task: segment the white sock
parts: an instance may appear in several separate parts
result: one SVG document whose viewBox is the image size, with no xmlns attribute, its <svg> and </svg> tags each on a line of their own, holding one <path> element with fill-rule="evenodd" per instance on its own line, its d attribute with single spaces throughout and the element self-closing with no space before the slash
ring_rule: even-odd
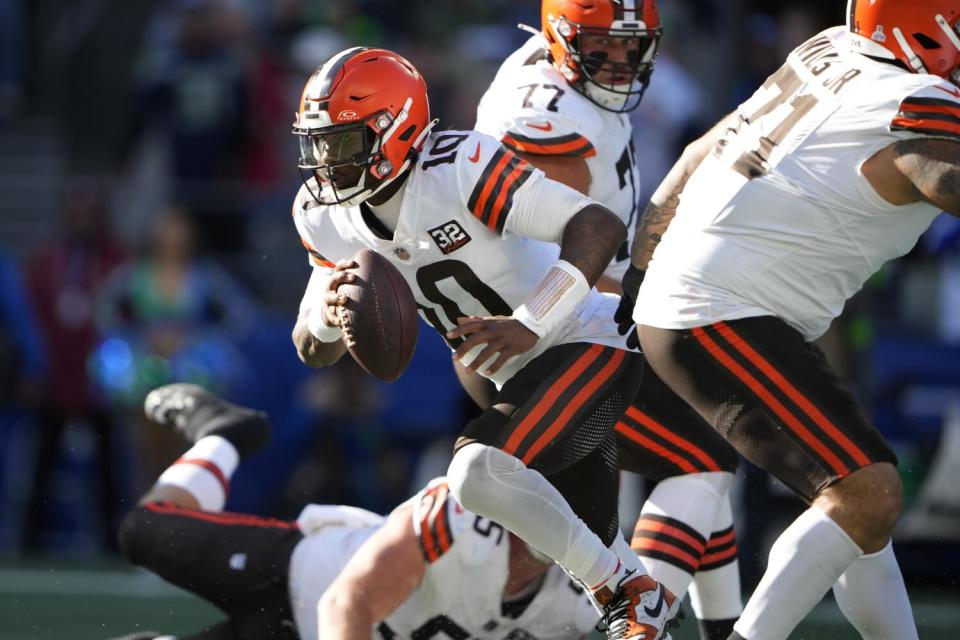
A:
<svg viewBox="0 0 960 640">
<path fill-rule="evenodd" d="M 901 573 L 890 542 L 881 551 L 863 555 L 849 566 L 832 587 L 838 605 L 844 615 L 858 631 L 864 640 L 917 640 L 918 636 L 910 604 Z"/>
<path fill-rule="evenodd" d="M 690 587 L 690 596 L 691 606 L 698 620 L 725 620 L 739 617 L 742 611 L 741 587 L 731 504 L 728 495 L 719 507 L 704 557 Z"/>
<path fill-rule="evenodd" d="M 759 585 L 752 595 L 734 629 L 746 640 L 786 640 L 793 629 L 808 614 L 851 563 L 862 555 L 862 551 L 842 528 L 817 507 L 811 507 L 797 518 L 780 536 L 771 548 L 767 569 Z"/>
<path fill-rule="evenodd" d="M 165 471 L 161 475 L 157 481 L 157 485 L 170 485 L 178 487 L 190 493 L 204 511 L 219 511 L 223 509 L 229 490 L 229 482 L 239 462 L 239 456 L 234 446 L 223 437 L 212 435 L 200 439 Z"/>
<path fill-rule="evenodd" d="M 667 587 L 676 597 L 683 598 L 701 561 L 721 504 L 728 501 L 728 490 L 733 475 L 726 472 L 707 472 L 673 477 L 660 481 L 644 505 L 636 525 L 631 545 L 650 575 Z"/>
<path fill-rule="evenodd" d="M 562 495 L 539 472 L 527 468 L 519 459 L 496 448 L 473 442 L 457 451 L 448 470 L 447 478 L 452 494 L 464 508 L 495 521 L 556 562 L 569 573 L 587 585 L 602 583 L 619 570 L 621 564 L 617 555 L 605 546 L 601 540 L 573 511 Z"/>
</svg>

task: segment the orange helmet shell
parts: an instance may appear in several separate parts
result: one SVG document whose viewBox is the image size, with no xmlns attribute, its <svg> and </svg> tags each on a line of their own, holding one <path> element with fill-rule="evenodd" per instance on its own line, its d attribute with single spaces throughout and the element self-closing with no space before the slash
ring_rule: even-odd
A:
<svg viewBox="0 0 960 640">
<path fill-rule="evenodd" d="M 914 72 L 927 73 L 950 79 L 960 65 L 960 37 L 956 31 L 960 20 L 960 4 L 955 0 L 848 0 L 848 27 L 851 33 L 850 44 L 853 50 L 869 56 L 898 61 L 907 69 Z"/>
<path fill-rule="evenodd" d="M 415 146 L 423 143 L 430 119 L 426 82 L 414 66 L 402 56 L 388 50 L 357 47 L 337 53 L 316 70 L 307 81 L 302 93 L 294 127 L 295 134 L 304 135 L 343 125 L 364 123 L 375 137 L 371 155 L 365 167 L 375 181 L 389 181 L 398 176 Z"/>
<path fill-rule="evenodd" d="M 641 23 L 646 30 L 655 30 L 661 26 L 659 17 L 654 0 L 542 0 L 541 12 L 543 33 L 547 40 L 554 64 L 569 80 L 574 81 L 580 78 L 580 61 L 570 53 L 574 50 L 577 35 L 585 28 L 603 30 L 614 29 L 622 23 Z"/>
</svg>

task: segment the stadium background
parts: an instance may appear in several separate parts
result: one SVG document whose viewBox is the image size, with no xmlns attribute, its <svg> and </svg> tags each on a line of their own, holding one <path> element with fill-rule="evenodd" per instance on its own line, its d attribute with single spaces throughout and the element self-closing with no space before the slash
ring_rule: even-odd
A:
<svg viewBox="0 0 960 640">
<path fill-rule="evenodd" d="M 0 639 L 106 638 L 143 625 L 180 633 L 217 616 L 214 610 L 117 561 L 112 536 L 115 521 L 183 445 L 145 425 L 137 410 L 146 388 L 172 380 L 195 380 L 274 416 L 275 443 L 237 472 L 229 508 L 291 517 L 308 501 L 349 503 L 384 512 L 444 466 L 450 440 L 471 410 L 452 378 L 444 345 L 425 328 L 413 366 L 398 383 L 382 386 L 348 363 L 315 373 L 300 364 L 287 337 L 307 274 L 306 259 L 287 213 L 298 182 L 290 123 L 304 79 L 328 54 L 354 44 L 387 46 L 405 55 L 425 74 L 440 127 L 470 128 L 477 100 L 503 57 L 525 38 L 515 23 L 539 24 L 539 3 L 532 0 L 177 0 L 0 0 L 0 398 Z M 960 501 L 954 488 L 960 480 L 960 225 L 943 215 L 910 256 L 884 269 L 851 304 L 824 342 L 830 355 L 900 455 L 910 505 L 897 533 L 898 553 L 914 595 L 923 638 L 959 637 Z M 637 149 L 648 194 L 685 142 L 747 96 L 798 42 L 843 18 L 844 0 L 794 3 L 752 0 L 661 0 L 665 35 L 653 82 L 635 119 Z M 762 573 L 766 547 L 801 506 L 761 473 L 745 467 L 739 485 L 738 533 L 745 587 Z M 852 638 L 828 597 L 797 638 Z M 644 487 L 625 478 L 624 522 L 630 521 Z"/>
</svg>

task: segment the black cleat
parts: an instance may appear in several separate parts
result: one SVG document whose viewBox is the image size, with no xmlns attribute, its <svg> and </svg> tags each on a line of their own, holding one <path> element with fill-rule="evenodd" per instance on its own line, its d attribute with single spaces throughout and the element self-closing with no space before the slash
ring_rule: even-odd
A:
<svg viewBox="0 0 960 640">
<path fill-rule="evenodd" d="M 194 384 L 175 383 L 156 388 L 147 395 L 144 402 L 144 410 L 148 419 L 173 430 L 193 444 L 204 436 L 217 435 L 227 439 L 237 450 L 242 459 L 264 448 L 270 440 L 271 428 L 267 415 L 263 412 L 234 405 Z"/>
</svg>

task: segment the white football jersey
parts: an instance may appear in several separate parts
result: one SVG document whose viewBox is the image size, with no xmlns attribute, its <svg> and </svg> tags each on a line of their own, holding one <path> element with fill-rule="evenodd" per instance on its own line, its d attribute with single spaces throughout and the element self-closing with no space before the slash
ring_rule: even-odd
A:
<svg viewBox="0 0 960 640">
<path fill-rule="evenodd" d="M 372 249 L 388 259 L 409 283 L 423 318 L 443 335 L 463 316 L 510 316 L 526 299 L 559 257 L 559 245 L 514 234 L 512 220 L 530 219 L 539 207 L 575 213 L 591 202 L 580 193 L 551 180 L 490 137 L 477 132 L 448 130 L 430 135 L 403 188 L 399 220 L 392 236 L 364 207 L 320 206 L 303 186 L 294 203 L 293 216 L 302 241 L 311 254 L 315 268 L 328 269 L 338 260 L 350 258 L 361 248 Z M 625 339 L 618 334 L 613 318 L 618 298 L 592 290 L 557 331 L 540 339 L 532 350 L 509 361 L 491 378 L 498 386 L 547 348 L 562 343 L 591 342 L 625 349 Z M 463 360 L 468 363 L 483 348 L 481 344 Z"/>
<path fill-rule="evenodd" d="M 619 281 L 629 263 L 629 246 L 633 238 L 640 190 L 639 173 L 636 166 L 631 123 L 628 114 L 613 113 L 602 109 L 574 90 L 546 58 L 546 42 L 541 35 L 535 35 L 505 60 L 492 83 L 480 101 L 475 129 L 492 136 L 512 150 L 537 155 L 553 155 L 585 158 L 592 178 L 587 195 L 608 208 L 622 219 L 628 229 L 628 240 L 618 252 L 605 274 Z"/>
<path fill-rule="evenodd" d="M 940 211 L 926 202 L 896 207 L 881 198 L 861 173 L 862 163 L 897 140 L 921 136 L 960 138 L 960 89 L 936 76 L 909 73 L 849 51 L 844 27 L 835 27 L 815 36 L 792 52 L 784 65 L 738 109 L 739 125 L 729 131 L 691 177 L 682 194 L 678 212 L 654 254 L 638 298 L 634 319 L 639 323 L 664 328 L 681 329 L 745 317 L 773 315 L 783 319 L 811 341 L 824 333 L 847 301 L 887 260 L 906 254 Z"/>
<path fill-rule="evenodd" d="M 542 584 L 518 615 L 504 615 L 503 590 L 507 580 L 510 538 L 502 526 L 463 509 L 451 496 L 444 480 L 439 477 L 407 502 L 413 505 L 411 524 L 419 539 L 426 566 L 420 585 L 407 601 L 376 627 L 374 636 L 386 640 L 438 638 L 489 640 L 555 640 L 580 638 L 593 628 L 599 617 L 585 593 L 556 565 L 549 567 Z M 336 521 L 328 528 L 318 527 L 299 544 L 291 561 L 290 593 L 299 634 L 305 640 L 317 640 L 316 602 L 359 546 L 376 530 L 361 522 L 348 525 Z"/>
</svg>

